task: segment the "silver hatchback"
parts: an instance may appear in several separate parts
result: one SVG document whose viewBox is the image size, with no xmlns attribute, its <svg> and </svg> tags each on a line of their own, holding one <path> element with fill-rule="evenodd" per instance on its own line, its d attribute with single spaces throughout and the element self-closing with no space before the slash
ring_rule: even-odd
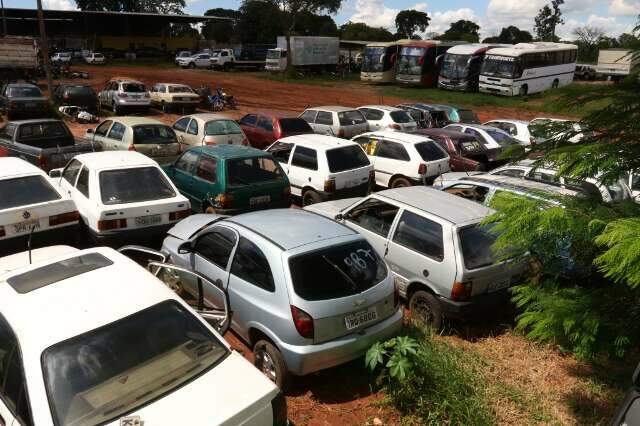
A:
<svg viewBox="0 0 640 426">
<path fill-rule="evenodd" d="M 307 109 L 298 117 L 305 120 L 314 131 L 314 133 L 348 139 L 368 131 L 369 127 L 366 118 L 359 110 L 340 106 L 325 106 Z"/>
<path fill-rule="evenodd" d="M 218 215 L 194 215 L 175 225 L 164 242 L 162 251 L 169 254 L 172 263 L 197 271 L 227 291 L 232 314 L 231 327 L 254 351 L 256 366 L 283 389 L 291 375 L 305 375 L 341 364 L 359 357 L 374 343 L 394 336 L 401 328 L 402 316 L 392 274 L 367 240 L 351 229 L 315 214 L 303 210 L 280 209 L 239 215 L 232 218 Z"/>
<path fill-rule="evenodd" d="M 119 115 L 126 110 L 139 110 L 146 112 L 151 104 L 150 95 L 143 83 L 135 80 L 123 79 L 116 78 L 109 81 L 98 95 L 98 99 L 100 108 L 109 108 L 115 115 Z"/>
</svg>

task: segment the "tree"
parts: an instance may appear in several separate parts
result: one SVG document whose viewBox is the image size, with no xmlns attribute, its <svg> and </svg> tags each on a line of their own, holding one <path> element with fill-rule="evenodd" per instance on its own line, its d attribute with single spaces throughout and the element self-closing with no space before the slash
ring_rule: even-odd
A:
<svg viewBox="0 0 640 426">
<path fill-rule="evenodd" d="M 282 30 L 285 20 L 284 15 L 278 5 L 271 1 L 261 0 L 245 0 L 242 4 L 239 10 L 240 14 L 240 18 L 236 25 L 236 30 L 237 36 L 242 43 L 274 43 L 277 37 L 282 35 Z"/>
<path fill-rule="evenodd" d="M 413 38 L 417 31 L 424 32 L 429 25 L 431 19 L 427 13 L 415 10 L 401 10 L 396 17 L 395 22 L 398 37 L 409 39 Z"/>
<path fill-rule="evenodd" d="M 238 10 L 219 8 L 206 10 L 204 16 L 212 16 L 230 18 L 229 20 L 212 20 L 203 25 L 202 32 L 203 37 L 207 40 L 214 40 L 221 43 L 227 43 L 231 41 L 234 36 L 235 28 L 235 24 L 234 20 L 239 20 L 241 14 Z"/>
<path fill-rule="evenodd" d="M 395 40 L 394 34 L 382 27 L 371 27 L 363 23 L 355 23 L 350 21 L 340 26 L 339 31 L 340 38 L 344 40 L 373 41 L 387 42 Z"/>
<path fill-rule="evenodd" d="M 490 37 L 483 40 L 484 43 L 496 43 L 513 44 L 531 42 L 533 39 L 533 37 L 528 31 L 522 30 L 514 26 L 510 26 L 508 27 L 503 27 L 499 35 L 494 37 Z"/>
<path fill-rule="evenodd" d="M 182 10 L 186 5 L 185 0 L 76 0 L 77 7 L 82 10 L 97 11 L 135 12 L 140 12 L 164 14 L 182 14 Z"/>
<path fill-rule="evenodd" d="M 438 38 L 441 40 L 458 40 L 471 42 L 475 43 L 479 41 L 479 32 L 480 26 L 474 22 L 466 20 L 460 20 L 450 24 L 450 28 L 443 34 Z"/>
<path fill-rule="evenodd" d="M 598 46 L 605 34 L 602 29 L 596 27 L 585 25 L 587 26 L 578 27 L 572 32 L 576 37 L 576 43 L 578 46 L 578 59 L 580 62 L 591 63 L 596 62 L 598 55 Z"/>
<path fill-rule="evenodd" d="M 564 20 L 562 18 L 562 13 L 559 7 L 560 1 L 554 0 L 551 7 L 547 5 L 540 9 L 537 16 L 535 18 L 534 30 L 538 38 L 542 41 L 559 41 L 559 38 L 555 34 L 556 26 L 564 24 Z"/>
<path fill-rule="evenodd" d="M 630 49 L 636 49 L 640 48 L 640 39 L 633 34 L 623 33 L 618 38 L 618 42 L 621 48 Z"/>
<path fill-rule="evenodd" d="M 338 28 L 334 20 L 329 15 L 317 15 L 313 13 L 303 12 L 298 18 L 294 32 L 301 35 L 326 36 L 332 36 L 330 37 L 338 36 Z"/>
</svg>

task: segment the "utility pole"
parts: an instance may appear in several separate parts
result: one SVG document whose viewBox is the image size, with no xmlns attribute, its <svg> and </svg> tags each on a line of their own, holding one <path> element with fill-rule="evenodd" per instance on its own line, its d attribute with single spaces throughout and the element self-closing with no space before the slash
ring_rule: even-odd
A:
<svg viewBox="0 0 640 426">
<path fill-rule="evenodd" d="M 37 0 L 37 15 L 39 24 L 40 38 L 40 42 L 41 46 L 40 51 L 42 53 L 43 65 L 45 72 L 47 80 L 47 85 L 49 97 L 50 101 L 52 99 L 53 91 L 53 84 L 50 66 L 49 50 L 48 46 L 48 42 L 46 34 L 43 14 L 42 5 L 42 0 Z"/>
<path fill-rule="evenodd" d="M 6 22 L 5 11 L 4 7 L 3 0 L 0 0 L 1 17 L 2 21 L 3 31 L 3 36 L 6 36 L 7 34 L 7 29 Z"/>
</svg>

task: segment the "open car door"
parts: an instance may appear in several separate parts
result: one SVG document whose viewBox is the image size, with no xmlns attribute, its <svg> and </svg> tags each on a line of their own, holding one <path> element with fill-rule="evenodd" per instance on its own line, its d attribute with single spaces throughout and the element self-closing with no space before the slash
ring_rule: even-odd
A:
<svg viewBox="0 0 640 426">
<path fill-rule="evenodd" d="M 636 368 L 636 369 L 633 375 L 633 385 L 628 391 L 623 401 L 618 408 L 611 424 L 613 426 L 625 426 L 640 425 L 640 363 Z"/>
</svg>

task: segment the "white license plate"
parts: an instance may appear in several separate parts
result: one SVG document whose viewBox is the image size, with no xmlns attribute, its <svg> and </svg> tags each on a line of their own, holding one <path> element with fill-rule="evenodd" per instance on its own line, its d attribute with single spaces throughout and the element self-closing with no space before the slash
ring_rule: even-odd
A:
<svg viewBox="0 0 640 426">
<path fill-rule="evenodd" d="M 348 315 L 345 318 L 345 324 L 347 329 L 350 330 L 359 327 L 364 324 L 377 320 L 377 311 L 375 307 L 371 307 L 365 310 Z"/>
<path fill-rule="evenodd" d="M 146 226 L 151 225 L 158 224 L 162 222 L 162 216 L 160 215 L 151 215 L 153 216 L 149 216 L 139 217 L 135 218 L 135 224 L 138 226 Z"/>
<path fill-rule="evenodd" d="M 13 225 L 14 227 L 14 232 L 15 234 L 19 234 L 29 232 L 33 229 L 36 231 L 40 229 L 40 224 L 39 220 L 36 220 L 32 221 L 27 221 L 19 223 Z"/>
<path fill-rule="evenodd" d="M 504 280 L 491 282 L 488 287 L 488 292 L 492 292 L 500 290 L 509 287 L 510 283 L 510 279 L 506 279 Z"/>
<path fill-rule="evenodd" d="M 351 180 L 346 182 L 345 185 L 346 188 L 350 188 L 355 187 L 361 184 L 361 181 L 358 179 L 354 180 Z"/>
<path fill-rule="evenodd" d="M 271 197 L 268 195 L 264 195 L 266 196 L 262 196 L 250 197 L 249 202 L 250 206 L 269 203 L 271 201 Z"/>
</svg>

